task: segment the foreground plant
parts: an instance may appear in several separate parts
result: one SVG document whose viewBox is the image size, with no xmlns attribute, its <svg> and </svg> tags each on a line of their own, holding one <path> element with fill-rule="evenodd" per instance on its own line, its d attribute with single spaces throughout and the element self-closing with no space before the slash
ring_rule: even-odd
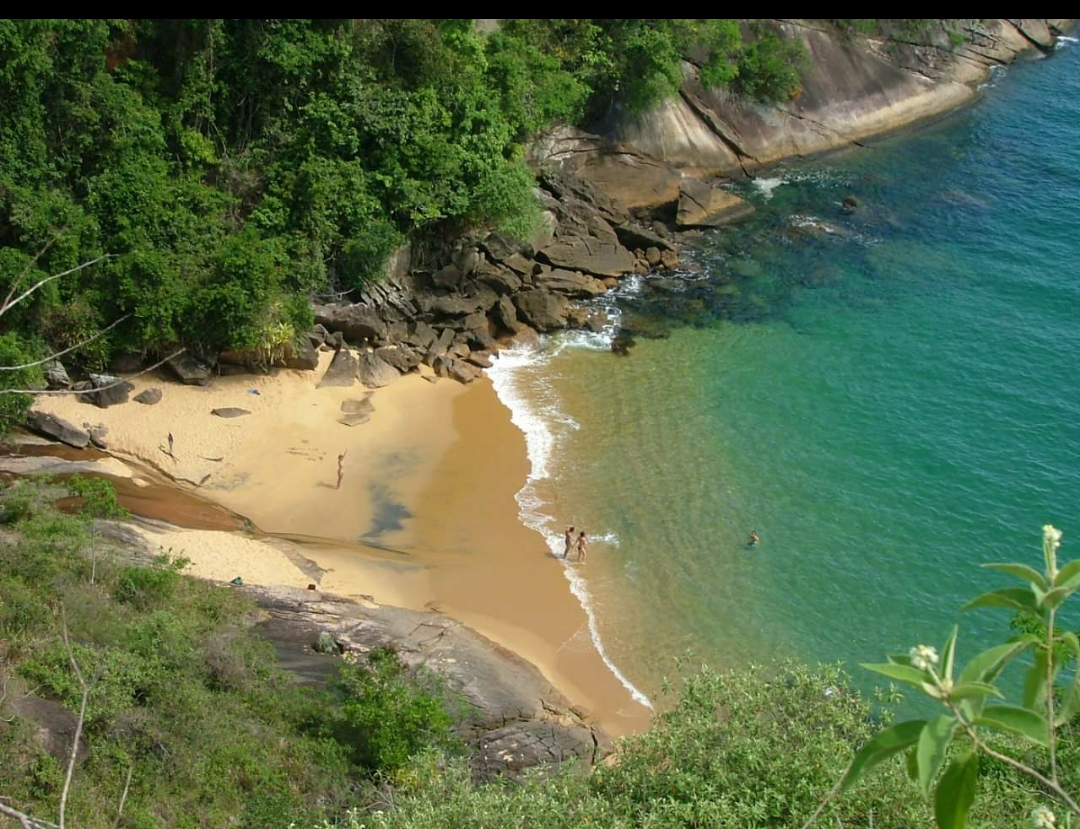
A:
<svg viewBox="0 0 1080 829">
<path fill-rule="evenodd" d="M 901 722 L 879 733 L 861 749 L 827 798 L 803 827 L 812 826 L 832 800 L 876 766 L 899 753 L 906 753 L 909 774 L 928 797 L 933 789 L 934 816 L 940 829 L 963 829 L 977 792 L 980 757 L 994 759 L 1037 781 L 1064 816 L 1064 827 L 1071 826 L 1072 816 L 1080 816 L 1080 803 L 1062 787 L 1058 772 L 1057 731 L 1080 711 L 1080 672 L 1075 672 L 1059 701 L 1053 684 L 1065 662 L 1080 657 L 1080 641 L 1075 633 L 1055 629 L 1060 606 L 1080 588 L 1080 559 L 1058 568 L 1057 554 L 1063 533 L 1049 524 L 1043 527 L 1044 572 L 1018 562 L 983 565 L 1019 579 L 1025 586 L 1002 588 L 983 594 L 963 608 L 997 607 L 1035 616 L 1046 629 L 1043 637 L 1024 632 L 979 654 L 958 672 L 955 661 L 958 629 L 955 625 L 941 652 L 925 644 L 914 647 L 906 654 L 889 656 L 889 662 L 862 666 L 911 687 L 942 705 L 946 712 L 933 719 Z M 1021 705 L 990 702 L 1005 697 L 994 683 L 1010 662 L 1030 650 L 1034 660 L 1027 672 Z M 1045 750 L 1046 766 L 1041 769 L 994 749 L 987 741 L 992 734 L 1014 735 Z M 1031 814 L 1033 826 L 1050 829 L 1059 825 L 1054 809 L 1042 805 Z"/>
</svg>

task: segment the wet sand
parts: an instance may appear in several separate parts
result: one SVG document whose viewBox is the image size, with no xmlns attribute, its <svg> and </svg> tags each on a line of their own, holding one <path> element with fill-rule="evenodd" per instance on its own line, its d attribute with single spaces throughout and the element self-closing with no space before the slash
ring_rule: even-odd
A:
<svg viewBox="0 0 1080 829">
<path fill-rule="evenodd" d="M 411 374 L 370 397 L 375 409 L 368 424 L 350 427 L 340 423 L 342 401 L 365 397 L 364 387 L 317 389 L 318 372 L 279 371 L 273 376 L 245 375 L 218 378 L 208 387 L 182 386 L 150 377 L 135 378 L 136 392 L 154 384 L 164 390 L 162 402 L 150 408 L 134 402 L 103 410 L 69 397 L 46 398 L 36 405 L 75 422 L 107 425 L 109 452 L 143 469 L 142 486 L 127 486 L 122 493 L 133 512 L 208 531 L 165 538 L 174 548 L 197 548 L 195 574 L 226 580 L 237 574 L 252 583 L 297 585 L 314 581 L 324 591 L 391 605 L 444 612 L 532 662 L 561 691 L 614 736 L 638 730 L 648 725 L 650 712 L 634 700 L 602 662 L 589 637 L 586 616 L 570 590 L 560 562 L 552 558 L 542 537 L 520 524 L 514 495 L 524 485 L 528 469 L 525 442 L 486 377 L 466 387 L 445 379 L 434 384 Z M 291 555 L 246 546 L 234 530 L 243 517 L 255 532 L 276 535 Z M 233 420 L 213 416 L 211 408 L 238 406 L 252 413 Z M 336 488 L 337 456 L 345 451 L 343 486 Z M 200 504 L 205 504 L 208 526 L 200 524 Z M 173 454 L 167 454 L 169 432 L 174 435 Z M 177 482 L 163 487 L 162 474 Z M 308 558 L 315 568 L 296 566 Z"/>
</svg>

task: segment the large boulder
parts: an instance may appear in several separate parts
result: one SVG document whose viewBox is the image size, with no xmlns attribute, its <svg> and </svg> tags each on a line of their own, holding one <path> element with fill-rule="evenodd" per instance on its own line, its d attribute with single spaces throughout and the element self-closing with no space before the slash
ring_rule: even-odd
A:
<svg viewBox="0 0 1080 829">
<path fill-rule="evenodd" d="M 516 308 L 513 301 L 510 296 L 502 296 L 495 308 L 495 316 L 502 327 L 512 332 L 516 332 L 519 325 Z"/>
<path fill-rule="evenodd" d="M 422 351 L 427 351 L 438 337 L 438 333 L 432 326 L 422 320 L 409 325 L 408 335 L 404 338 L 403 342 L 416 348 Z"/>
<path fill-rule="evenodd" d="M 634 266 L 634 257 L 627 249 L 616 243 L 604 242 L 592 237 L 562 237 L 538 253 L 538 258 L 549 263 L 554 267 L 579 271 L 598 276 L 620 276 L 633 272 Z"/>
<path fill-rule="evenodd" d="M 209 384 L 212 378 L 212 372 L 210 367 L 186 353 L 170 358 L 167 362 L 168 367 L 183 384 L 203 386 Z"/>
<path fill-rule="evenodd" d="M 70 758 L 74 737 L 78 729 L 78 719 L 69 709 L 57 702 L 28 694 L 15 697 L 11 703 L 14 714 L 27 725 L 37 745 L 60 763 L 67 763 Z M 81 733 L 76 751 L 76 763 L 81 764 L 91 756 L 85 733 Z"/>
<path fill-rule="evenodd" d="M 89 433 L 60 417 L 52 414 L 36 410 L 30 410 L 27 415 L 26 426 L 33 432 L 79 449 L 85 448 L 90 441 Z"/>
<path fill-rule="evenodd" d="M 627 223 L 614 228 L 620 243 L 629 249 L 639 249 L 646 250 L 652 247 L 662 250 L 674 250 L 675 246 L 671 241 L 652 230 L 633 223 Z"/>
<path fill-rule="evenodd" d="M 357 377 L 358 367 L 356 356 L 349 349 L 341 348 L 335 354 L 328 368 L 318 383 L 318 387 L 345 387 L 353 385 Z"/>
<path fill-rule="evenodd" d="M 129 393 L 134 390 L 134 385 L 115 376 L 103 374 L 89 374 L 89 380 L 96 391 L 88 396 L 97 405 L 102 408 L 127 403 L 129 398 Z"/>
<path fill-rule="evenodd" d="M 423 356 L 419 351 L 406 345 L 401 345 L 381 347 L 375 351 L 375 355 L 402 373 L 408 372 L 421 363 Z"/>
<path fill-rule="evenodd" d="M 577 760 L 577 770 L 582 774 L 611 751 L 610 741 L 598 739 L 597 730 L 580 724 L 563 724 L 558 722 L 534 720 L 514 723 L 484 734 L 478 739 L 476 752 L 471 760 L 474 775 L 479 779 L 489 781 L 501 776 L 520 780 L 526 771 L 537 766 L 544 766 L 545 773 L 554 773 L 564 761 Z"/>
<path fill-rule="evenodd" d="M 480 265 L 477 274 L 477 278 L 500 295 L 511 294 L 521 289 L 523 283 L 519 275 L 508 268 L 485 262 Z"/>
<path fill-rule="evenodd" d="M 364 342 L 383 341 L 387 333 L 387 324 L 372 307 L 361 304 L 352 305 L 314 305 L 313 310 L 317 324 L 323 325 L 329 332 L 340 332 L 347 341 L 356 344 Z"/>
<path fill-rule="evenodd" d="M 537 287 L 577 297 L 595 297 L 604 294 L 607 290 L 604 284 L 596 278 L 579 273 L 560 269 L 557 269 L 541 273 L 534 276 L 534 283 Z"/>
<path fill-rule="evenodd" d="M 514 304 L 519 315 L 534 328 L 541 331 L 556 329 L 565 327 L 570 309 L 570 303 L 565 297 L 543 289 L 537 289 L 517 294 L 514 298 Z"/>
<path fill-rule="evenodd" d="M 379 388 L 390 384 L 401 376 L 400 371 L 373 353 L 364 353 L 359 356 L 358 367 L 358 375 L 362 384 L 370 388 Z"/>
<path fill-rule="evenodd" d="M 284 360 L 285 367 L 290 369 L 312 371 L 318 367 L 319 360 L 317 351 L 310 338 L 306 335 L 296 338 L 287 348 Z"/>
<path fill-rule="evenodd" d="M 128 353 L 113 356 L 109 362 L 108 369 L 111 374 L 124 374 L 138 372 L 142 367 L 143 363 L 143 359 L 140 355 Z"/>
<path fill-rule="evenodd" d="M 446 354 L 453 342 L 456 332 L 451 328 L 444 328 L 426 352 L 425 360 L 429 365 L 433 365 L 434 360 Z"/>
<path fill-rule="evenodd" d="M 684 178 L 680 186 L 680 195 L 676 219 L 676 223 L 681 227 L 717 227 L 747 218 L 755 212 L 754 206 L 728 191 L 691 178 Z"/>
<path fill-rule="evenodd" d="M 66 368 L 58 361 L 52 364 L 45 372 L 45 379 L 50 389 L 65 389 L 70 388 L 72 382 Z"/>
<path fill-rule="evenodd" d="M 461 270 L 453 264 L 445 266 L 433 274 L 432 279 L 433 284 L 437 287 L 448 288 L 456 288 L 461 282 L 464 276 Z"/>
</svg>

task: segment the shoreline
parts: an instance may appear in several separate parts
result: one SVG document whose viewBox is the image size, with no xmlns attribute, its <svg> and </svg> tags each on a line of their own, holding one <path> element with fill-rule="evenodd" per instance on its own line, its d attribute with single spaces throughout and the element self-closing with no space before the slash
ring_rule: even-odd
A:
<svg viewBox="0 0 1080 829">
<path fill-rule="evenodd" d="M 368 394 L 362 386 L 316 389 L 319 372 L 278 371 L 273 374 L 218 377 L 209 388 L 164 383 L 150 375 L 133 379 L 137 392 L 155 384 L 164 390 L 163 400 L 150 411 L 135 401 L 103 410 L 65 396 L 39 400 L 35 407 L 77 423 L 94 422 L 108 426 L 109 456 L 134 464 L 133 481 L 122 486 L 131 511 L 188 527 L 138 527 L 142 539 L 193 559 L 192 574 L 225 582 L 238 574 L 246 583 L 302 588 L 312 582 L 325 592 L 365 602 L 444 614 L 532 663 L 557 689 L 614 737 L 647 728 L 652 712 L 633 697 L 598 651 L 588 616 L 541 536 L 520 522 L 516 498 L 531 473 L 526 441 L 487 375 L 467 386 L 441 379 L 434 387 L 419 375 L 409 375 L 369 397 L 374 407 L 370 422 L 353 428 L 339 423 L 341 402 Z M 242 406 L 252 413 L 232 420 L 211 415 L 212 408 Z M 344 482 L 335 490 L 336 455 L 346 450 Z M 199 502 L 208 502 L 207 516 L 215 524 L 210 531 L 200 525 Z M 168 433 L 174 434 L 174 455 L 163 452 Z"/>
</svg>

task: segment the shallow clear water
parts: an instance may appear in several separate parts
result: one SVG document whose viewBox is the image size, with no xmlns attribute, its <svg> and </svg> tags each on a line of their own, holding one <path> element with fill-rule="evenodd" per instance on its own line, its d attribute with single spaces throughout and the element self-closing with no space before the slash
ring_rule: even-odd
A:
<svg viewBox="0 0 1080 829">
<path fill-rule="evenodd" d="M 706 236 L 697 256 L 706 276 L 649 277 L 618 299 L 623 325 L 637 336 L 626 358 L 573 338 L 555 344 L 543 358 L 519 359 L 496 370 L 497 385 L 530 436 L 535 476 L 520 498 L 527 521 L 556 537 L 569 522 L 596 535 L 587 568 L 569 568 L 574 587 L 587 601 L 607 653 L 632 684 L 651 695 L 672 667 L 670 655 L 686 650 L 717 666 L 790 655 L 811 661 L 867 662 L 920 641 L 939 642 L 958 618 L 968 649 L 987 644 L 1006 624 L 999 614 L 957 614 L 960 604 L 1000 579 L 976 566 L 983 561 L 1040 557 L 1040 525 L 1050 522 L 1080 538 L 1080 48 L 1067 46 L 1051 59 L 1018 66 L 996 79 L 982 103 L 936 126 L 862 150 L 777 171 L 743 193 L 759 207 L 753 221 Z M 852 214 L 840 208 L 847 194 L 861 201 Z M 752 528 L 762 536 L 756 549 L 744 543 Z"/>
</svg>

